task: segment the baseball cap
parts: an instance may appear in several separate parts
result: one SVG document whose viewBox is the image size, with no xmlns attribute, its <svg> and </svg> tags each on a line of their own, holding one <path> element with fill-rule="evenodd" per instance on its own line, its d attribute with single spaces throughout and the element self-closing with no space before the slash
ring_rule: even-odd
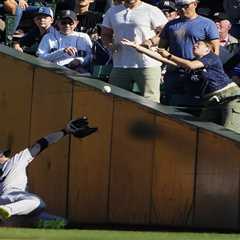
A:
<svg viewBox="0 0 240 240">
<path fill-rule="evenodd" d="M 229 20 L 229 19 L 228 15 L 223 12 L 217 12 L 213 14 L 212 17 L 213 20 Z"/>
<path fill-rule="evenodd" d="M 72 20 L 72 21 L 76 21 L 77 20 L 77 16 L 76 13 L 71 10 L 62 10 L 64 11 L 60 11 L 57 16 L 58 21 L 59 20 L 62 20 L 68 18 Z"/>
<path fill-rule="evenodd" d="M 189 4 L 195 2 L 199 2 L 196 0 L 175 0 L 176 5 L 179 6 Z"/>
<path fill-rule="evenodd" d="M 35 15 L 45 15 L 49 16 L 53 18 L 54 16 L 52 9 L 48 7 L 40 7 L 37 11 Z"/>
<path fill-rule="evenodd" d="M 176 11 L 176 7 L 174 2 L 172 1 L 161 1 L 158 6 L 162 11 Z"/>
</svg>

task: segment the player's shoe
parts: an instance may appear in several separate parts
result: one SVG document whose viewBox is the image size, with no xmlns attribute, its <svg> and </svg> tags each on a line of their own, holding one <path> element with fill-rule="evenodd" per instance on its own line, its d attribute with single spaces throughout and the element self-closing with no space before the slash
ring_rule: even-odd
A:
<svg viewBox="0 0 240 240">
<path fill-rule="evenodd" d="M 9 208 L 3 205 L 0 205 L 0 219 L 5 220 L 6 220 L 11 217 L 11 213 Z"/>
</svg>

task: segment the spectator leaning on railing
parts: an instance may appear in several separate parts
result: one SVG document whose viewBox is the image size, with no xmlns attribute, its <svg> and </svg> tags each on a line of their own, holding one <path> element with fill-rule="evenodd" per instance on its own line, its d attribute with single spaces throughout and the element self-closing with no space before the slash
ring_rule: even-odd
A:
<svg viewBox="0 0 240 240">
<path fill-rule="evenodd" d="M 154 44 L 167 49 L 169 48 L 170 53 L 183 58 L 190 60 L 194 58 L 193 51 L 193 45 L 199 40 L 209 40 L 209 41 L 213 48 L 214 53 L 219 54 L 219 36 L 217 28 L 215 23 L 211 20 L 205 17 L 199 16 L 196 11 L 198 4 L 198 0 L 176 0 L 176 7 L 178 10 L 179 18 L 171 21 L 167 23 L 160 35 L 160 37 L 156 37 L 146 41 L 142 45 L 150 48 Z M 161 98 L 161 101 L 166 104 L 172 105 L 176 105 L 174 98 L 175 98 L 175 95 L 182 94 L 184 93 L 183 84 L 178 80 L 181 74 L 178 70 L 178 68 L 173 67 L 169 67 L 164 77 L 165 98 Z"/>
<path fill-rule="evenodd" d="M 185 75 L 183 83 L 180 79 L 176 79 L 176 81 L 180 81 L 183 85 L 185 92 L 178 98 L 183 105 L 184 101 L 181 101 L 187 99 L 185 102 L 186 106 L 191 105 L 191 98 L 195 105 L 195 106 L 204 107 L 200 117 L 201 120 L 208 121 L 212 121 L 234 131 L 240 133 L 240 89 L 236 84 L 232 82 L 224 72 L 220 57 L 213 53 L 212 45 L 207 41 L 197 41 L 193 47 L 193 53 L 196 58 L 192 60 L 184 59 L 170 53 L 164 49 L 158 49 L 158 53 L 154 52 L 126 39 L 121 42 L 122 44 L 133 47 L 138 51 L 146 54 L 155 59 L 181 68 L 181 72 Z M 196 101 L 197 99 L 198 105 L 196 105 Z"/>
<path fill-rule="evenodd" d="M 92 43 L 89 37 L 86 33 L 75 32 L 74 30 L 78 23 L 76 14 L 70 10 L 62 11 L 56 16 L 57 20 L 56 24 L 59 31 L 56 30 L 52 32 L 45 35 L 42 39 L 40 43 L 38 48 L 37 55 L 41 58 L 48 61 L 53 62 L 61 66 L 67 67 L 77 71 L 81 73 L 88 72 L 90 63 L 92 59 L 92 54 L 91 50 L 92 46 Z"/>
<path fill-rule="evenodd" d="M 157 31 L 161 30 L 168 21 L 160 9 L 139 0 L 126 0 L 123 4 L 113 5 L 105 14 L 102 26 L 102 38 L 104 45 L 112 51 L 113 59 L 113 69 L 110 76 L 110 83 L 117 86 L 132 91 L 134 81 L 136 83 L 142 96 L 156 102 L 159 102 L 160 94 L 159 87 L 160 89 L 160 84 L 161 72 L 160 63 L 135 51 L 127 46 L 122 46 L 120 42 L 122 38 L 128 38 L 136 41 L 140 43 L 149 38 L 155 36 Z"/>
</svg>

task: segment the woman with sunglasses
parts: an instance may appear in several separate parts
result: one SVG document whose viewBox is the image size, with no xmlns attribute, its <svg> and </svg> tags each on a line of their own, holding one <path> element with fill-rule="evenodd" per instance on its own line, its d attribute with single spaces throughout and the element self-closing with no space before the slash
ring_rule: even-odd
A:
<svg viewBox="0 0 240 240">
<path fill-rule="evenodd" d="M 84 33 L 74 31 L 78 23 L 76 14 L 70 10 L 64 10 L 59 13 L 56 18 L 57 20 L 56 24 L 57 30 L 44 36 L 41 41 L 38 48 L 37 55 L 41 58 L 48 61 L 58 64 L 58 65 L 67 67 L 82 73 L 88 72 L 92 54 L 91 47 L 92 49 L 92 43 L 88 35 Z"/>
<path fill-rule="evenodd" d="M 133 47 L 138 51 L 147 55 L 157 60 L 174 66 L 181 70 L 183 77 L 181 82 L 183 85 L 184 93 L 178 97 L 179 101 L 187 99 L 190 100 L 198 100 L 198 106 L 203 106 L 203 110 L 201 113 L 201 119 L 205 121 L 212 121 L 234 131 L 240 133 L 240 89 L 236 84 L 232 82 L 224 72 L 220 58 L 213 51 L 212 45 L 207 41 L 197 41 L 193 47 L 193 52 L 195 59 L 191 60 L 185 59 L 172 54 L 164 49 L 159 49 L 155 52 L 139 45 L 124 38 L 121 42 L 123 45 Z M 178 105 L 182 105 L 183 101 L 176 104 Z M 185 106 L 191 103 L 185 102 Z M 176 81 L 180 80 L 179 77 Z"/>
</svg>

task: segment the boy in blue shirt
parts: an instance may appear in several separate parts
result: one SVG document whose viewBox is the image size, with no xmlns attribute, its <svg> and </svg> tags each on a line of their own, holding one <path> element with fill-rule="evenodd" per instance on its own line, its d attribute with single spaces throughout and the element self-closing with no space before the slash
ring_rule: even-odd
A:
<svg viewBox="0 0 240 240">
<path fill-rule="evenodd" d="M 207 121 L 212 121 L 234 131 L 240 133 L 240 105 L 239 101 L 240 93 L 240 88 L 234 83 L 233 83 L 225 73 L 219 56 L 213 53 L 212 45 L 207 41 L 197 41 L 193 46 L 193 52 L 195 59 L 191 60 L 185 59 L 172 54 L 164 49 L 158 49 L 158 53 L 157 53 L 124 39 L 122 44 L 134 47 L 138 51 L 144 53 L 157 60 L 170 64 L 179 69 L 180 67 L 183 77 L 182 79 L 177 78 L 176 81 L 181 81 L 183 93 L 178 96 L 186 99 L 187 96 L 199 99 L 200 104 L 204 104 L 204 109 L 201 114 L 201 119 Z"/>
</svg>

